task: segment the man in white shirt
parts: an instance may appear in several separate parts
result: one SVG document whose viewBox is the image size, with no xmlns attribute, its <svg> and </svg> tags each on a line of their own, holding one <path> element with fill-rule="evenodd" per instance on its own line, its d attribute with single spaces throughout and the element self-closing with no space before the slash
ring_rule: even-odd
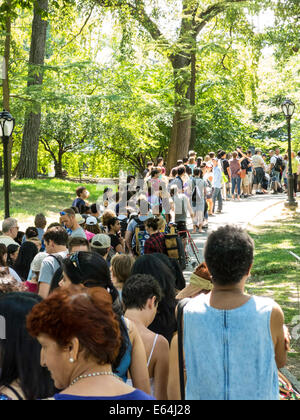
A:
<svg viewBox="0 0 300 420">
<path fill-rule="evenodd" d="M 265 174 L 264 167 L 265 167 L 265 163 L 261 155 L 262 153 L 260 149 L 256 149 L 255 154 L 252 158 L 253 172 L 254 176 L 253 183 L 253 193 L 261 193 L 260 189 L 262 185 Z"/>
<path fill-rule="evenodd" d="M 7 248 L 10 245 L 18 245 L 15 239 L 17 236 L 19 229 L 17 220 L 12 218 L 8 218 L 3 221 L 2 226 L 2 234 L 0 237 L 0 243 L 4 244 Z"/>
</svg>

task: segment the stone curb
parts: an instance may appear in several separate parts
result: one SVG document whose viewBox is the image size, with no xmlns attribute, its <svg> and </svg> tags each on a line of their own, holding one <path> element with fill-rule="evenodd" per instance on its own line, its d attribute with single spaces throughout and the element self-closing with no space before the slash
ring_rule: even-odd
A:
<svg viewBox="0 0 300 420">
<path fill-rule="evenodd" d="M 273 203 L 261 210 L 256 214 L 255 215 L 250 221 L 246 222 L 245 227 L 247 230 L 248 226 L 251 226 L 253 221 L 259 216 L 268 210 L 280 204 L 284 203 L 284 200 L 281 200 L 281 201 L 274 203 Z"/>
<path fill-rule="evenodd" d="M 255 226 L 253 225 L 252 224 L 253 220 L 266 211 L 280 204 L 286 203 L 284 202 L 287 200 L 281 200 L 268 206 L 257 213 L 250 221 L 246 223 L 245 228 L 247 229 L 250 225 Z M 297 201 L 299 201 L 299 198 L 297 198 Z"/>
</svg>

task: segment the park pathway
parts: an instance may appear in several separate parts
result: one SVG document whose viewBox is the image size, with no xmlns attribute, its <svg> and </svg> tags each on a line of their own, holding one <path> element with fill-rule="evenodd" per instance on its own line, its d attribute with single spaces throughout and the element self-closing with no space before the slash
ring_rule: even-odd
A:
<svg viewBox="0 0 300 420">
<path fill-rule="evenodd" d="M 191 235 L 198 248 L 201 260 L 203 262 L 203 249 L 208 236 L 211 232 L 227 224 L 234 224 L 246 229 L 248 224 L 254 223 L 258 218 L 260 222 L 270 220 L 276 208 L 282 208 L 282 204 L 286 199 L 287 195 L 281 194 L 275 195 L 270 194 L 266 195 L 261 195 L 250 197 L 247 199 L 241 199 L 241 201 L 225 201 L 223 204 L 223 211 L 221 214 L 217 214 L 209 218 L 209 228 L 204 233 Z M 192 267 L 188 266 L 184 273 L 187 282 L 191 274 Z M 192 230 L 192 222 L 189 220 L 188 228 Z"/>
</svg>

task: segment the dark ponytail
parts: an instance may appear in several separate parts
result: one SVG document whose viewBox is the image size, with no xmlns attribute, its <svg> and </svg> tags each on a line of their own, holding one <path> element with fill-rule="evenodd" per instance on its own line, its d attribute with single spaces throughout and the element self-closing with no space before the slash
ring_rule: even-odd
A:
<svg viewBox="0 0 300 420">
<path fill-rule="evenodd" d="M 67 258 L 63 262 L 63 270 L 74 285 L 81 284 L 88 288 L 95 287 L 101 287 L 106 289 L 112 297 L 113 303 L 113 308 L 119 320 L 122 337 L 123 338 L 121 348 L 118 356 L 113 367 L 114 368 L 118 367 L 124 355 L 129 344 L 129 338 L 127 328 L 123 319 L 123 310 L 118 291 L 112 282 L 110 272 L 106 260 L 98 254 L 91 252 L 78 252 Z"/>
</svg>

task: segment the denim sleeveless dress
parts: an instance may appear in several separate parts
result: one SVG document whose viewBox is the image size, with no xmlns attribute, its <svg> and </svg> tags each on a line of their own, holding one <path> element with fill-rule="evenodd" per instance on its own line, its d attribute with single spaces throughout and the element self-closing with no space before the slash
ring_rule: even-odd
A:
<svg viewBox="0 0 300 420">
<path fill-rule="evenodd" d="M 186 393 L 186 400 L 279 400 L 278 372 L 275 360 L 275 352 L 271 334 L 270 321 L 274 301 L 268 298 L 253 297 L 245 304 L 237 309 L 229 310 L 219 310 L 209 306 L 209 295 L 199 295 L 188 303 L 184 309 L 184 346 L 187 376 Z"/>
</svg>

